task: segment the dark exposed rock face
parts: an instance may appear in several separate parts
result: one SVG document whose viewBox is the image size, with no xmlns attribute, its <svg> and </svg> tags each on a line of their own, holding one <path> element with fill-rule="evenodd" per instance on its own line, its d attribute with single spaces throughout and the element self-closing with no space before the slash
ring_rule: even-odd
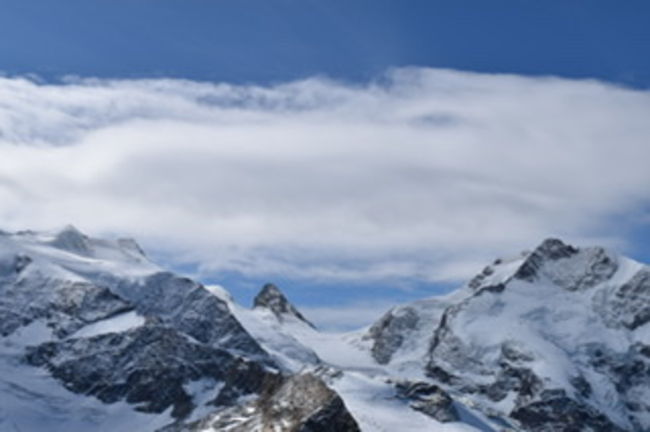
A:
<svg viewBox="0 0 650 432">
<path fill-rule="evenodd" d="M 584 431 L 603 432 L 624 432 L 626 431 L 610 421 L 606 416 L 587 405 L 578 403 L 573 399 L 567 397 L 561 392 L 548 392 L 541 395 L 541 400 L 519 407 L 512 412 L 511 416 L 522 424 L 528 432 L 580 432 Z"/>
<path fill-rule="evenodd" d="M 644 325 L 650 321 L 650 270 L 646 269 L 642 269 L 634 275 L 632 279 L 617 289 L 608 304 L 614 316 L 618 316 L 622 325 L 631 330 L 633 330 Z"/>
<path fill-rule="evenodd" d="M 262 413 L 263 423 L 267 425 L 276 425 L 286 423 L 294 425 L 287 432 L 355 432 L 359 431 L 358 425 L 349 413 L 340 397 L 333 391 L 326 386 L 322 380 L 310 374 L 304 374 L 291 377 L 268 398 L 263 398 L 258 402 Z"/>
<path fill-rule="evenodd" d="M 530 282 L 534 281 L 539 271 L 547 260 L 555 261 L 564 258 L 569 258 L 578 253 L 578 249 L 572 246 L 564 244 L 561 240 L 555 239 L 547 239 L 528 257 L 515 274 L 516 278 L 526 280 Z"/>
<path fill-rule="evenodd" d="M 371 342 L 371 353 L 374 359 L 380 364 L 386 364 L 404 361 L 410 362 L 415 358 L 419 359 L 426 355 L 429 340 L 432 333 L 440 321 L 446 308 L 453 303 L 451 298 L 445 299 L 427 299 L 418 301 L 408 305 L 393 308 L 383 315 L 363 336 L 362 340 Z"/>
<path fill-rule="evenodd" d="M 108 275 L 94 275 L 89 281 L 73 281 L 54 278 L 35 272 L 27 277 L 6 277 L 4 283 L 0 283 L 0 335 L 8 335 L 18 328 L 37 320 L 44 320 L 59 338 L 68 336 L 83 326 L 133 309 L 143 316 L 155 316 L 162 322 L 204 343 L 230 349 L 247 356 L 255 356 L 265 362 L 268 356 L 259 345 L 245 330 L 229 310 L 225 302 L 207 291 L 204 287 L 189 279 L 166 272 L 154 273 L 140 282 L 133 282 Z"/>
<path fill-rule="evenodd" d="M 402 345 L 410 330 L 415 329 L 419 321 L 419 317 L 417 313 L 413 308 L 406 307 L 392 310 L 387 313 L 376 323 L 369 330 L 368 335 L 374 342 L 372 349 L 372 354 L 376 361 L 381 364 L 387 364 L 393 355 Z"/>
<path fill-rule="evenodd" d="M 301 374 L 277 380 L 266 387 L 259 398 L 244 405 L 236 406 L 216 412 L 204 419 L 189 425 L 178 427 L 170 430 L 181 432 L 195 432 L 210 428 L 217 430 L 227 429 L 231 432 L 247 432 L 254 430 L 281 432 L 359 432 L 359 426 L 350 414 L 339 396 L 325 385 L 322 380 L 310 374 Z"/>
<path fill-rule="evenodd" d="M 589 289 L 609 279 L 618 269 L 616 259 L 611 256 L 602 248 L 597 247 L 582 250 L 566 244 L 557 239 L 547 239 L 532 253 L 528 257 L 515 274 L 515 278 L 530 282 L 534 282 L 543 276 L 549 278 L 557 285 L 571 291 Z"/>
<path fill-rule="evenodd" d="M 278 287 L 270 283 L 264 285 L 262 289 L 254 299 L 253 306 L 256 308 L 266 308 L 271 311 L 281 320 L 288 316 L 294 317 L 314 328 L 316 327 L 304 317 L 288 300 Z"/>
<path fill-rule="evenodd" d="M 107 277 L 97 280 L 102 286 L 89 282 L 73 282 L 42 277 L 38 274 L 0 285 L 0 330 L 4 336 L 36 320 L 44 321 L 59 339 L 31 348 L 25 357 L 29 364 L 44 367 L 70 391 L 95 397 L 107 403 L 123 400 L 144 412 L 160 413 L 173 406 L 172 416 L 182 418 L 194 409 L 191 396 L 184 388 L 193 381 L 209 379 L 224 386 L 214 395 L 215 403 L 225 405 L 234 403 L 240 396 L 259 392 L 271 373 L 267 369 L 274 366 L 269 356 L 232 315 L 224 302 L 193 281 L 165 272 L 153 274 L 138 283 Z M 88 338 L 74 338 L 74 332 L 83 326 L 132 310 L 148 318 L 148 325 L 125 332 L 105 334 Z M 21 304 L 31 304 L 25 309 Z"/>
<path fill-rule="evenodd" d="M 65 337 L 83 326 L 132 309 L 132 305 L 106 288 L 85 282 L 77 282 L 54 280 L 36 275 L 28 279 L 18 279 L 0 284 L 0 335 L 5 336 L 14 332 L 17 328 L 27 325 L 36 320 L 43 320 L 60 337 Z"/>
<path fill-rule="evenodd" d="M 49 342 L 29 349 L 25 357 L 28 363 L 35 366 L 44 366 L 71 391 L 90 395 L 108 403 L 124 400 L 137 405 L 139 411 L 160 413 L 172 405 L 174 417 L 183 417 L 193 409 L 190 396 L 183 387 L 190 382 L 205 378 L 227 383 L 215 397 L 226 396 L 221 398 L 221 402 L 231 402 L 239 396 L 259 391 L 267 376 L 272 374 L 259 364 L 236 357 L 227 351 L 194 342 L 173 329 L 152 323 L 123 333 L 111 333 L 89 338 L 69 339 L 56 342 Z"/>
<path fill-rule="evenodd" d="M 404 381 L 396 384 L 396 389 L 398 397 L 407 401 L 410 407 L 427 415 L 443 423 L 458 421 L 459 417 L 458 413 L 453 403 L 453 400 L 450 395 L 439 387 L 429 383 Z"/>
<path fill-rule="evenodd" d="M 360 430 L 356 422 L 348 411 L 340 397 L 335 397 L 322 407 L 315 411 L 300 427 L 296 432 L 359 432 Z"/>
<path fill-rule="evenodd" d="M 602 376 L 607 377 L 617 393 L 620 403 L 624 405 L 627 411 L 630 422 L 634 430 L 645 431 L 649 429 L 647 423 L 640 419 L 646 418 L 650 412 L 650 402 L 645 396 L 650 388 L 650 358 L 647 354 L 649 346 L 639 343 L 635 343 L 625 352 L 617 352 L 605 346 L 585 346 L 583 357 L 588 359 L 592 368 Z"/>
<path fill-rule="evenodd" d="M 494 273 L 494 268 L 491 266 L 486 266 L 482 271 L 482 272 L 477 275 L 469 282 L 468 286 L 472 289 L 476 290 L 480 287 L 485 279 L 490 276 Z M 495 263 L 500 264 L 500 260 Z"/>
<path fill-rule="evenodd" d="M 225 302 L 207 291 L 204 287 L 190 279 L 181 277 L 167 272 L 161 272 L 148 277 L 141 286 L 120 286 L 120 292 L 134 303 L 138 312 L 146 316 L 155 316 L 167 324 L 203 343 L 228 349 L 249 357 L 254 356 L 263 361 L 267 361 L 267 355 L 255 339 L 250 336 L 229 310 Z"/>
</svg>

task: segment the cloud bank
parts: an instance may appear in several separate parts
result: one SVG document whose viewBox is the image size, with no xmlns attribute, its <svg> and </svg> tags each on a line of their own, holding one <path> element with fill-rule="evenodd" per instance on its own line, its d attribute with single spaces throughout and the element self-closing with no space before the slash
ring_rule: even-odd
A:
<svg viewBox="0 0 650 432">
<path fill-rule="evenodd" d="M 353 85 L 316 78 L 266 87 L 204 83 L 180 80 L 69 80 L 62 84 L 44 84 L 21 78 L 0 78 L 0 226 L 5 229 L 47 229 L 71 223 L 92 234 L 131 234 L 148 248 L 165 254 L 178 263 L 197 262 L 205 275 L 234 270 L 243 274 L 326 280 L 384 280 L 410 278 L 426 281 L 447 281 L 467 277 L 495 256 L 535 246 L 544 237 L 555 235 L 582 242 L 629 246 L 626 218 L 639 213 L 649 201 L 650 162 L 650 93 L 595 81 L 478 74 L 447 70 L 397 69 L 369 84 Z"/>
</svg>

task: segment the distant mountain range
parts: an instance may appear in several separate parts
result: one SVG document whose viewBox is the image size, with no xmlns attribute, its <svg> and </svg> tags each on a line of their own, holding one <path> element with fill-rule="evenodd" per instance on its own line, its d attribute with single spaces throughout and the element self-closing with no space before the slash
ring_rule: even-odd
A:
<svg viewBox="0 0 650 432">
<path fill-rule="evenodd" d="M 650 267 L 598 247 L 578 248 L 550 238 L 530 252 L 507 259 L 498 259 L 454 293 L 394 307 L 368 328 L 346 333 L 320 332 L 272 283 L 263 286 L 251 309 L 237 305 L 223 287 L 204 285 L 164 269 L 151 262 L 133 239 L 106 240 L 90 238 L 71 226 L 59 232 L 0 232 L 0 431 L 30 431 L 263 432 L 556 431 L 650 431 Z"/>
</svg>

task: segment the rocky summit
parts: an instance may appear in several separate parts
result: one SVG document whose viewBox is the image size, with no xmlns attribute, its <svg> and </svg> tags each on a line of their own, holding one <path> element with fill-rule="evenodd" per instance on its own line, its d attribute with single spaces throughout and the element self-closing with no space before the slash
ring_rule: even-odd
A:
<svg viewBox="0 0 650 432">
<path fill-rule="evenodd" d="M 69 226 L 56 233 L 0 232 L 0 431 L 197 432 L 408 432 L 413 431 L 650 432 L 650 267 L 599 247 L 578 247 L 550 238 L 530 252 L 494 260 L 466 284 L 450 294 L 395 306 L 366 329 L 344 333 L 320 332 L 274 284 L 264 284 L 251 309 L 238 305 L 223 287 L 208 286 L 156 266 L 133 239 L 104 240 L 90 237 Z"/>
<path fill-rule="evenodd" d="M 270 283 L 266 283 L 254 299 L 253 304 L 254 308 L 267 308 L 281 320 L 292 319 L 296 319 L 305 323 L 315 329 L 315 326 L 304 317 L 293 304 L 291 304 L 284 294 L 280 291 L 278 287 Z"/>
</svg>

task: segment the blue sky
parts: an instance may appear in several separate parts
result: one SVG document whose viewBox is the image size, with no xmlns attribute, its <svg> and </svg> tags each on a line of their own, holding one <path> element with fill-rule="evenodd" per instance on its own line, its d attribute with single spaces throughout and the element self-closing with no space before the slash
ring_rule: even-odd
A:
<svg viewBox="0 0 650 432">
<path fill-rule="evenodd" d="M 108 77 L 170 76 L 193 79 L 251 83 L 285 81 L 318 74 L 349 80 L 368 80 L 390 67 L 416 65 L 477 71 L 528 74 L 551 74 L 569 77 L 593 77 L 646 88 L 650 83 L 650 60 L 647 54 L 650 37 L 647 21 L 650 5 L 645 1 L 602 1 L 464 0 L 442 1 L 420 0 L 354 0 L 344 1 L 296 0 L 79 0 L 2 0 L 0 19 L 0 64 L 6 73 L 35 73 L 51 79 L 67 74 Z"/>
<path fill-rule="evenodd" d="M 93 235 L 134 235 L 157 260 L 211 283 L 221 283 L 247 304 L 263 282 L 274 281 L 325 324 L 359 325 L 393 304 L 452 289 L 496 257 L 533 247 L 546 236 L 558 236 L 580 244 L 601 244 L 650 262 L 647 172 L 650 101 L 649 3 L 645 1 L 511 1 L 121 0 L 0 0 L 0 133 L 0 225 L 6 229 L 48 229 L 70 223 Z"/>
</svg>

